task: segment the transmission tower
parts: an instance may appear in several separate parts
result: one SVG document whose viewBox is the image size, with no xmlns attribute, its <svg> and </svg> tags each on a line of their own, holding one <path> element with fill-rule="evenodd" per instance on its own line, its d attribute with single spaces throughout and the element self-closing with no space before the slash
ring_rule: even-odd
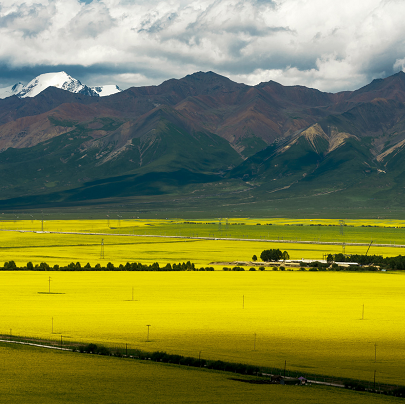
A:
<svg viewBox="0 0 405 404">
<path fill-rule="evenodd" d="M 220 218 L 218 224 L 218 231 L 221 231 L 221 222 L 222 218 Z"/>
<path fill-rule="evenodd" d="M 101 244 L 100 259 L 104 259 L 104 242 L 102 238 Z"/>
<path fill-rule="evenodd" d="M 340 234 L 343 235 L 344 235 L 344 231 L 345 221 L 343 220 L 339 220 L 340 230 Z"/>
<path fill-rule="evenodd" d="M 228 218 L 226 218 L 226 232 L 228 230 L 229 224 Z"/>
<path fill-rule="evenodd" d="M 342 254 L 345 255 L 345 243 L 342 243 Z"/>
</svg>

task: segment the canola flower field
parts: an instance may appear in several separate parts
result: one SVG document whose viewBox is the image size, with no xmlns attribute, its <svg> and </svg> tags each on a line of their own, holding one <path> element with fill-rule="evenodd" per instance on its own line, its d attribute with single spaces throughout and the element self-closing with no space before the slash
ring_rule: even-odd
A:
<svg viewBox="0 0 405 404">
<path fill-rule="evenodd" d="M 70 403 L 84 403 L 91 404 L 114 403 L 118 404 L 136 401 L 140 404 L 158 402 L 163 404 L 178 403 L 248 403 L 271 402 L 275 404 L 304 402 L 322 404 L 336 404 L 344 402 L 356 402 L 356 404 L 385 404 L 402 402 L 402 399 L 329 387 L 265 385 L 249 384 L 231 380 L 232 374 L 195 368 L 179 367 L 175 365 L 161 364 L 91 355 L 64 353 L 29 347 L 11 347 L 0 343 L 0 354 L 2 358 L 2 382 L 0 386 L 1 401 L 5 403 L 47 403 L 51 404 Z"/>
<path fill-rule="evenodd" d="M 210 262 L 249 261 L 255 253 L 258 257 L 263 249 L 276 248 L 288 251 L 291 259 L 323 259 L 325 254 L 342 252 L 342 245 L 300 244 L 299 240 L 345 243 L 355 242 L 368 244 L 373 240 L 369 255 L 397 256 L 405 252 L 394 245 L 405 245 L 405 221 L 393 220 L 356 220 L 346 221 L 347 226 L 340 228 L 338 220 L 248 219 L 233 219 L 228 221 L 228 225 L 222 220 L 221 224 L 207 221 L 161 220 L 109 219 L 105 220 L 12 220 L 0 221 L 0 262 L 14 260 L 17 265 L 24 266 L 30 260 L 34 265 L 44 261 L 50 265 L 66 265 L 73 261 L 84 265 L 88 262 L 92 265 L 111 262 L 116 265 L 137 261 L 147 264 L 158 262 L 162 265 L 190 261 L 199 266 L 207 266 Z M 345 246 L 345 254 L 366 254 L 368 245 L 349 245 Z M 142 237 L 146 235 L 176 236 L 180 238 Z M 104 244 L 104 261 L 100 260 L 102 240 Z M 211 237 L 211 240 L 185 238 L 187 237 Z M 378 247 L 378 244 L 392 244 L 392 247 Z M 266 239 L 278 240 L 274 243 L 265 243 Z M 283 240 L 296 240 L 296 243 L 284 243 Z M 60 232 L 72 234 L 58 234 L 45 232 Z M 226 240 L 231 237 L 242 240 Z M 247 241 L 243 239 L 255 239 L 259 241 Z M 104 233 L 97 236 L 93 233 Z M 214 266 L 217 270 L 223 267 Z"/>
<path fill-rule="evenodd" d="M 45 220 L 38 219 L 26 220 L 0 220 L 0 229 L 15 229 L 22 230 L 76 232 L 148 235 L 157 235 L 199 237 L 206 237 L 284 240 L 298 240 L 354 243 L 369 243 L 372 239 L 374 244 L 405 244 L 405 220 L 361 220 L 345 220 L 342 227 L 339 220 L 327 219 L 301 219 L 274 218 L 268 219 L 246 218 L 228 219 L 224 218 L 188 221 L 183 219 L 151 219 L 121 218 L 115 215 L 102 220 Z"/>
<path fill-rule="evenodd" d="M 151 352 L 161 350 L 182 355 L 234 362 L 238 362 L 297 371 L 307 374 L 320 374 L 372 381 L 375 370 L 377 382 L 402 385 L 405 372 L 405 314 L 403 307 L 405 288 L 405 275 L 401 273 L 281 272 L 266 271 L 246 272 L 57 272 L 2 271 L 0 287 L 0 315 L 2 319 L 0 333 L 58 340 L 101 343 L 107 346 L 136 348 Z M 52 293 L 47 294 L 49 285 Z"/>
<path fill-rule="evenodd" d="M 97 344 L 154 351 L 159 350 L 208 359 L 247 363 L 311 374 L 320 374 L 372 381 L 375 371 L 377 382 L 402 385 L 405 368 L 405 314 L 402 308 L 405 289 L 404 274 L 398 272 L 376 273 L 324 272 L 320 273 L 289 271 L 224 272 L 221 265 L 214 265 L 216 272 L 19 272 L 0 271 L 0 333 Z M 342 228 L 337 220 L 239 219 L 217 221 L 143 220 L 132 219 L 76 220 L 24 220 L 0 221 L 0 262 L 14 260 L 19 267 L 29 262 L 65 265 L 74 262 L 97 264 L 136 262 L 165 264 L 192 261 L 198 266 L 207 266 L 211 262 L 248 261 L 264 249 L 275 248 L 288 251 L 292 259 L 322 259 L 324 254 L 342 252 L 342 245 L 300 244 L 298 240 L 316 240 L 320 241 L 405 244 L 405 221 L 346 221 Z M 402 247 L 378 247 L 373 244 L 369 253 L 386 256 L 403 254 Z M 367 246 L 346 245 L 346 254 L 365 254 Z M 217 240 L 151 237 L 145 235 L 161 235 L 222 238 Z M 101 239 L 104 243 L 104 258 L 100 257 Z M 281 241 L 274 243 L 265 243 L 268 238 Z M 283 239 L 298 241 L 284 244 Z M 227 236 L 243 240 L 226 240 Z M 56 234 L 49 231 L 65 232 Z"/>
<path fill-rule="evenodd" d="M 140 262 L 147 265 L 157 261 L 162 266 L 175 263 L 191 261 L 198 267 L 206 266 L 213 262 L 250 261 L 255 253 L 259 258 L 262 250 L 275 248 L 288 251 L 291 259 L 308 259 L 319 260 L 323 259 L 325 254 L 334 254 L 342 252 L 342 245 L 303 244 L 297 243 L 267 243 L 263 241 L 227 240 L 150 237 L 114 235 L 32 233 L 25 233 L 5 231 L 0 231 L 0 263 L 12 260 L 16 262 L 17 266 L 25 266 L 30 260 L 34 265 L 43 262 L 53 265 L 65 266 L 72 262 L 80 262 L 82 266 L 89 263 L 93 266 L 99 263 L 103 266 L 110 262 L 117 266 L 130 262 Z M 371 246 L 370 254 L 389 256 L 396 256 L 403 253 L 403 248 Z M 366 254 L 367 246 L 352 246 L 348 245 L 344 248 L 347 254 Z M 101 245 L 102 241 L 104 246 L 104 259 L 101 258 Z M 213 265 L 215 269 L 222 269 L 223 265 Z"/>
</svg>

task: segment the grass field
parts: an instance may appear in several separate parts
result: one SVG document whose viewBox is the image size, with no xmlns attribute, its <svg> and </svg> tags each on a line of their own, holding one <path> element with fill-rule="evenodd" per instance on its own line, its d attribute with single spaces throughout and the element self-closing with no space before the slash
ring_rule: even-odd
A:
<svg viewBox="0 0 405 404">
<path fill-rule="evenodd" d="M 295 370 L 303 373 L 322 374 L 372 381 L 375 369 L 378 382 L 402 384 L 405 371 L 405 339 L 403 301 L 405 290 L 404 275 L 400 273 L 379 273 L 241 272 L 171 272 L 167 273 L 147 272 L 84 272 L 1 272 L 0 301 L 1 333 L 59 339 L 62 334 L 64 341 L 94 342 L 123 348 L 127 343 L 130 347 L 150 351 L 164 350 L 168 352 L 197 357 L 201 351 L 202 358 L 255 364 L 275 368 L 283 368 L 286 360 L 288 370 Z M 51 291 L 58 294 L 37 293 L 48 291 L 48 277 L 51 276 Z M 147 341 L 147 324 L 150 324 L 150 342 Z M 365 319 L 361 321 L 363 304 L 365 308 Z M 132 302 L 132 287 L 135 296 Z"/>
<path fill-rule="evenodd" d="M 355 402 L 359 404 L 400 403 L 402 399 L 335 388 L 307 386 L 256 385 L 229 380 L 232 374 L 184 367 L 97 356 L 48 351 L 27 347 L 11 347 L 0 343 L 0 354 L 2 358 L 2 382 L 0 386 L 1 403 L 73 403 L 114 403 L 118 404 L 132 402 L 140 403 L 247 403 L 270 402 L 275 404 L 282 403 L 302 403 L 335 404 L 346 402 Z"/>
</svg>

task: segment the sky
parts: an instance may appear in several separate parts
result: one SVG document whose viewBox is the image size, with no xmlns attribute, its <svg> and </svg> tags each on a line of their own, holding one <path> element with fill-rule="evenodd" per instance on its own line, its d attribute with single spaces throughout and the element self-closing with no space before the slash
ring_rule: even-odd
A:
<svg viewBox="0 0 405 404">
<path fill-rule="evenodd" d="M 198 71 L 213 71 L 235 81 L 253 85 L 271 80 L 287 85 L 301 85 L 331 92 L 356 89 L 377 78 L 387 77 L 405 68 L 405 0 L 200 0 L 196 1 L 122 0 L 30 0 L 22 1 L 0 0 L 0 88 L 20 82 L 25 84 L 41 73 L 64 71 L 88 86 L 116 84 L 125 89 L 132 86 L 157 85 L 170 78 L 180 78 Z"/>
</svg>

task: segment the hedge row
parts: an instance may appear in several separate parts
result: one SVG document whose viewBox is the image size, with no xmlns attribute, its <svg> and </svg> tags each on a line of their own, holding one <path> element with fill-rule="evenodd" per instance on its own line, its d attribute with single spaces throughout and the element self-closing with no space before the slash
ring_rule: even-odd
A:
<svg viewBox="0 0 405 404">
<path fill-rule="evenodd" d="M 3 269 L 0 266 L 0 270 L 22 270 L 45 271 L 213 271 L 214 267 L 206 267 L 196 268 L 195 264 L 189 261 L 185 263 L 173 264 L 173 265 L 169 263 L 165 266 L 161 268 L 157 262 L 150 265 L 145 265 L 141 263 L 131 263 L 127 262 L 125 265 L 121 264 L 116 268 L 110 261 L 106 266 L 101 266 L 101 264 L 96 264 L 93 268 L 88 262 L 85 266 L 81 266 L 80 262 L 73 262 L 66 266 L 62 267 L 58 265 L 51 266 L 44 262 L 34 265 L 29 261 L 25 267 L 17 267 L 14 261 L 9 261 L 4 263 Z"/>
<path fill-rule="evenodd" d="M 245 271 L 245 268 L 238 266 L 236 266 L 232 268 L 228 267 L 223 267 L 223 271 Z M 261 271 L 264 271 L 265 269 L 265 267 L 264 266 L 260 266 L 258 269 Z M 255 267 L 251 267 L 250 269 L 249 267 L 249 271 L 256 271 L 256 269 Z"/>
<path fill-rule="evenodd" d="M 137 358 L 144 360 L 151 360 L 157 362 L 161 362 L 177 364 L 186 366 L 201 367 L 249 375 L 257 375 L 259 371 L 259 368 L 255 366 L 245 364 L 225 362 L 218 360 L 214 361 L 210 361 L 203 359 L 181 356 L 183 355 L 170 354 L 160 351 L 149 353 L 139 351 Z M 98 346 L 95 344 L 89 344 L 78 348 L 79 352 L 84 353 L 89 353 L 103 355 L 123 356 L 121 352 L 118 350 L 113 351 L 103 346 Z"/>
</svg>

